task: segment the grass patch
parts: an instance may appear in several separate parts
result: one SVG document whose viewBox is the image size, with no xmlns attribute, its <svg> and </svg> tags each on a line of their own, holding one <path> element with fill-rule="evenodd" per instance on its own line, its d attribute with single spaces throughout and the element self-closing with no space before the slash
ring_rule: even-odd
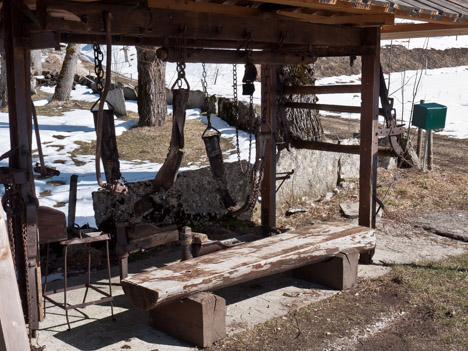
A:
<svg viewBox="0 0 468 351">
<path fill-rule="evenodd" d="M 52 195 L 50 194 L 52 194 L 50 190 L 46 190 L 39 193 L 40 198 L 41 197 L 47 197 Z"/>
<path fill-rule="evenodd" d="M 58 186 L 65 185 L 66 183 L 62 181 L 58 180 L 50 180 L 52 181 L 47 181 L 46 183 L 47 185 Z"/>
<path fill-rule="evenodd" d="M 71 159 L 75 166 L 79 166 L 78 167 L 86 165 L 86 162 L 78 160 L 77 158 L 72 156 Z"/>
<path fill-rule="evenodd" d="M 57 152 L 61 151 L 66 147 L 62 145 L 50 145 L 50 147 L 54 147 L 58 149 L 56 150 Z"/>
<path fill-rule="evenodd" d="M 214 351 L 221 350 L 306 350 L 343 349 L 370 350 L 465 350 L 468 343 L 468 335 L 466 331 L 468 327 L 468 254 L 438 262 L 408 265 L 396 265 L 388 275 L 372 281 L 362 281 L 357 288 L 335 295 L 331 298 L 307 306 L 297 311 L 293 311 L 282 317 L 273 319 L 246 331 L 227 338 L 208 350 Z M 382 325 L 383 320 L 385 327 L 373 328 Z"/>
<path fill-rule="evenodd" d="M 54 117 L 57 116 L 62 116 L 66 112 L 79 109 L 86 110 L 90 110 L 94 102 L 81 101 L 77 100 L 70 100 L 60 105 L 54 103 L 41 106 L 36 106 L 37 115 Z"/>
<path fill-rule="evenodd" d="M 56 208 L 65 207 L 66 205 L 66 203 L 64 202 L 58 202 L 52 206 Z"/>
<path fill-rule="evenodd" d="M 163 127 L 138 127 L 130 129 L 117 137 L 117 141 L 120 160 L 133 161 L 145 160 L 150 162 L 159 163 L 163 163 L 168 152 L 172 128 L 172 123 L 170 119 Z M 190 163 L 195 163 L 198 165 L 208 165 L 209 163 L 201 136 L 207 126 L 198 120 L 187 120 L 185 126 L 185 153 L 182 166 L 186 166 Z M 72 156 L 83 155 L 94 155 L 95 151 L 95 141 L 90 143 L 77 141 L 75 143 L 81 146 L 72 152 Z M 235 146 L 227 139 L 221 138 L 221 146 L 222 150 L 227 150 L 234 149 Z"/>
<path fill-rule="evenodd" d="M 57 139 L 62 140 L 68 137 L 69 136 L 59 135 L 53 135 L 52 137 L 56 138 Z"/>
<path fill-rule="evenodd" d="M 54 160 L 53 163 L 56 164 L 65 164 L 66 162 L 66 160 Z"/>
</svg>

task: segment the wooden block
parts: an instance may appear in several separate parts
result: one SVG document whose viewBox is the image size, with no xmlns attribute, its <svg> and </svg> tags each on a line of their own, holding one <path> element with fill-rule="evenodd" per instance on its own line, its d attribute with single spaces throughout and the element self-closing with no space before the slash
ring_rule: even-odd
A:
<svg viewBox="0 0 468 351">
<path fill-rule="evenodd" d="M 223 298 L 207 292 L 202 292 L 177 301 L 166 304 L 150 311 L 150 325 L 171 335 L 202 347 L 207 347 L 226 336 L 226 302 Z"/>
<path fill-rule="evenodd" d="M 364 264 L 372 264 L 373 262 L 373 257 L 375 253 L 375 247 L 374 249 L 368 250 L 360 253 L 359 263 Z"/>
<path fill-rule="evenodd" d="M 340 253 L 328 260 L 309 265 L 293 270 L 293 275 L 298 278 L 317 283 L 337 289 L 344 290 L 354 287 L 357 282 L 357 276 L 359 253 L 357 250 L 349 250 Z"/>
</svg>

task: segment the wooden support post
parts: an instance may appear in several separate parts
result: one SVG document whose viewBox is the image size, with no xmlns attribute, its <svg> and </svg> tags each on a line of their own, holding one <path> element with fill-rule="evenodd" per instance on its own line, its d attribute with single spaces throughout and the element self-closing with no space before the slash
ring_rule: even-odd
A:
<svg viewBox="0 0 468 351">
<path fill-rule="evenodd" d="M 298 278 L 313 282 L 341 290 L 345 290 L 354 287 L 357 283 L 358 264 L 359 254 L 358 250 L 348 250 L 342 252 L 328 260 L 301 267 L 297 269 L 293 270 L 293 275 Z"/>
<path fill-rule="evenodd" d="M 360 178 L 359 224 L 368 227 L 375 228 L 375 220 L 376 204 L 375 200 L 377 171 L 378 140 L 377 133 L 378 125 L 380 74 L 380 29 L 376 27 L 374 28 L 366 28 L 363 32 L 363 44 L 375 45 L 376 50 L 374 55 L 366 55 L 362 57 L 362 101 L 361 106 L 362 108 L 361 121 Z"/>
<path fill-rule="evenodd" d="M 421 159 L 422 153 L 422 146 L 423 130 L 422 128 L 418 128 L 417 141 L 417 145 L 416 152 L 419 158 L 420 159 Z M 420 100 L 420 104 L 424 104 L 425 102 L 425 100 Z"/>
<path fill-rule="evenodd" d="M 417 141 L 417 143 L 416 152 L 419 158 L 420 159 L 421 159 L 422 153 L 422 144 L 423 134 L 423 130 L 422 128 L 418 128 Z"/>
<path fill-rule="evenodd" d="M 261 100 L 262 110 L 262 119 L 261 132 L 270 132 L 271 136 L 267 147 L 263 181 L 261 187 L 261 215 L 262 231 L 264 236 L 271 236 L 271 229 L 276 226 L 276 194 L 275 190 L 276 186 L 276 142 L 275 138 L 276 130 L 276 120 L 278 105 L 277 97 L 279 96 L 279 88 L 277 72 L 277 67 L 272 65 L 261 65 L 261 72 L 262 94 Z"/>
<path fill-rule="evenodd" d="M 16 205 L 22 207 L 23 211 L 11 214 L 12 218 L 15 247 L 15 253 L 16 267 L 18 271 L 18 284 L 29 326 L 30 334 L 34 335 L 39 326 L 39 294 L 40 286 L 38 282 L 39 270 L 37 219 L 37 199 L 35 195 L 34 180 L 32 169 L 31 145 L 32 139 L 32 108 L 30 94 L 30 52 L 23 39 L 24 17 L 12 0 L 3 1 L 3 16 L 4 44 L 7 68 L 8 106 L 9 110 L 10 138 L 11 149 L 18 147 L 20 151 L 9 158 L 10 167 L 25 171 L 28 175 L 28 181 L 20 184 L 13 184 L 14 191 L 18 191 L 19 197 L 15 197 Z M 9 196 L 7 192 L 4 196 Z"/>
<path fill-rule="evenodd" d="M 155 328 L 182 339 L 201 347 L 207 347 L 226 336 L 226 303 L 224 299 L 211 293 L 206 292 L 202 292 L 183 299 L 159 307 L 150 311 L 150 324 Z"/>
<path fill-rule="evenodd" d="M 433 132 L 432 130 L 428 130 L 427 133 L 429 134 L 428 141 L 428 145 L 427 164 L 427 168 L 428 170 L 432 170 L 433 168 Z"/>
<path fill-rule="evenodd" d="M 16 276 L 11 253 L 5 221 L 3 208 L 0 201 L 0 296 L 2 296 L 2 303 L 0 303 L 0 350 L 29 350 L 29 344 L 18 287 L 16 280 Z"/>
<path fill-rule="evenodd" d="M 129 254 L 127 248 L 128 243 L 127 234 L 127 222 L 116 222 L 116 235 L 117 239 L 116 250 L 119 260 L 119 264 L 120 280 L 125 279 L 128 275 L 128 258 Z"/>
</svg>

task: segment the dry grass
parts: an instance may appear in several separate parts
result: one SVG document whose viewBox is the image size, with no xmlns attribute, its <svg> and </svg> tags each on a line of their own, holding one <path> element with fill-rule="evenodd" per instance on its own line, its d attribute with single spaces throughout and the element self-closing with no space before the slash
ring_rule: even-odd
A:
<svg viewBox="0 0 468 351">
<path fill-rule="evenodd" d="M 170 119 L 161 127 L 138 127 L 130 129 L 117 137 L 117 141 L 120 159 L 139 163 L 146 161 L 157 163 L 163 163 L 168 152 L 170 139 L 172 130 L 172 120 Z M 209 164 L 206 154 L 205 148 L 201 135 L 207 126 L 198 120 L 187 120 L 185 126 L 185 146 L 184 150 L 185 154 L 182 166 L 186 166 L 193 163 L 197 165 L 204 166 Z M 72 156 L 81 155 L 93 155 L 95 151 L 95 143 L 77 142 L 80 147 L 72 152 Z M 231 142 L 221 137 L 221 146 L 222 150 L 231 150 L 235 147 Z"/>
</svg>

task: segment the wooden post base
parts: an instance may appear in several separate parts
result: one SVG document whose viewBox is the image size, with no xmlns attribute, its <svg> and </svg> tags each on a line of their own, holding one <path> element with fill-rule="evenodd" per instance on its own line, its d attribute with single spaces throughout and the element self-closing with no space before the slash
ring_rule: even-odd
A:
<svg viewBox="0 0 468 351">
<path fill-rule="evenodd" d="M 355 250 L 348 250 L 340 253 L 336 256 L 326 261 L 316 263 L 293 270 L 293 274 L 295 277 L 341 290 L 345 290 L 354 287 L 357 282 L 357 276 L 359 252 Z"/>
<path fill-rule="evenodd" d="M 226 304 L 225 299 L 208 292 L 201 292 L 183 299 L 163 305 L 150 311 L 150 325 L 157 329 L 201 347 L 207 347 L 226 336 Z"/>
</svg>

